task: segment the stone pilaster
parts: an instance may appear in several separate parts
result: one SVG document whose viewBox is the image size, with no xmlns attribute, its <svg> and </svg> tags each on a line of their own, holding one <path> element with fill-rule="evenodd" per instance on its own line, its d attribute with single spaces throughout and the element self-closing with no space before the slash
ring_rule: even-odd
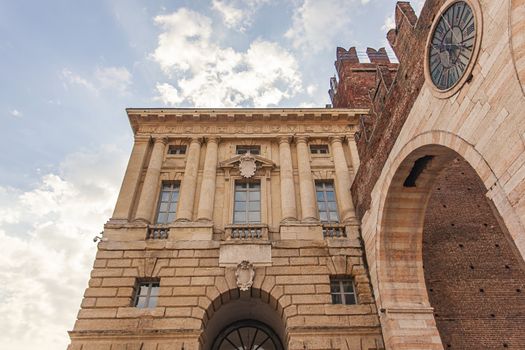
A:
<svg viewBox="0 0 525 350">
<path fill-rule="evenodd" d="M 302 213 L 301 220 L 307 222 L 318 221 L 317 215 L 315 191 L 314 188 L 314 183 L 310 163 L 310 154 L 308 148 L 306 136 L 300 136 L 295 139 L 297 150 L 298 167 L 299 177 L 299 183 L 301 207 Z"/>
<path fill-rule="evenodd" d="M 212 221 L 213 217 L 214 200 L 216 187 L 216 174 L 218 155 L 218 145 L 219 139 L 216 137 L 209 137 L 207 141 L 206 153 L 204 165 L 203 176 L 201 187 L 197 216 L 197 221 Z"/>
<path fill-rule="evenodd" d="M 286 136 L 279 139 L 279 148 L 280 170 L 281 192 L 281 200 L 282 222 L 293 221 L 297 221 L 297 211 L 295 197 L 295 188 L 294 184 L 292 160 L 290 146 L 290 139 L 292 138 Z"/>
<path fill-rule="evenodd" d="M 347 142 L 350 150 L 351 158 L 352 165 L 354 174 L 356 174 L 360 165 L 360 161 L 356 143 L 355 138 L 353 133 L 352 135 L 347 137 Z"/>
<path fill-rule="evenodd" d="M 183 179 L 181 183 L 180 194 L 176 221 L 192 221 L 194 201 L 196 189 L 199 162 L 202 139 L 196 137 L 191 140 L 189 147 Z"/>
<path fill-rule="evenodd" d="M 337 136 L 330 138 L 332 149 L 335 171 L 335 182 L 338 200 L 340 216 L 341 222 L 346 223 L 356 222 L 355 214 L 350 192 L 351 181 L 345 156 L 342 143 L 344 138 Z"/>
<path fill-rule="evenodd" d="M 136 197 L 140 180 L 140 177 L 148 149 L 150 144 L 151 138 L 150 136 L 136 136 L 133 148 L 124 177 L 123 181 L 116 204 L 111 220 L 121 220 L 128 221 L 130 217 L 135 197 Z"/>
<path fill-rule="evenodd" d="M 160 178 L 160 173 L 164 157 L 166 142 L 167 144 L 167 137 L 159 136 L 154 139 L 154 144 L 146 174 L 142 188 L 135 218 L 135 220 L 145 221 L 145 222 L 150 223 L 152 219 L 155 201 L 158 194 L 158 186 Z"/>
</svg>

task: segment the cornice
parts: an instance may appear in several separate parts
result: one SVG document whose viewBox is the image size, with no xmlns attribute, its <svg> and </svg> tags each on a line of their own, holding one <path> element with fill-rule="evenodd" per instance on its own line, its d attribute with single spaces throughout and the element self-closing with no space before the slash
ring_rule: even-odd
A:
<svg viewBox="0 0 525 350">
<path fill-rule="evenodd" d="M 126 110 L 132 129 L 136 132 L 140 124 L 144 123 L 167 122 L 171 121 L 180 122 L 184 121 L 196 123 L 203 122 L 230 122 L 241 121 L 245 122 L 258 121 L 270 122 L 271 121 L 281 122 L 286 121 L 328 121 L 343 120 L 351 124 L 357 125 L 358 121 L 358 116 L 369 113 L 369 109 L 309 108 L 252 108 L 242 109 L 200 108 L 187 109 L 179 108 L 152 108 L 148 109 L 132 108 Z"/>
</svg>

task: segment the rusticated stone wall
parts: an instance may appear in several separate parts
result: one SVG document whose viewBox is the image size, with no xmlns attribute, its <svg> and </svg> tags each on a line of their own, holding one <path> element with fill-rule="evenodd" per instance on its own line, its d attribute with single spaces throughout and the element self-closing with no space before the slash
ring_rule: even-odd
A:
<svg viewBox="0 0 525 350">
<path fill-rule="evenodd" d="M 219 241 L 189 242 L 158 241 L 145 243 L 104 242 L 99 244 L 99 251 L 74 329 L 71 333 L 72 343 L 68 350 L 163 349 L 196 349 L 207 346 L 210 340 L 203 337 L 206 326 L 223 305 L 235 303 L 242 295 L 236 284 L 235 267 L 219 267 Z M 272 243 L 272 266 L 256 267 L 253 287 L 242 299 L 253 298 L 268 304 L 281 321 L 281 325 L 270 325 L 278 331 L 282 327 L 288 349 L 383 349 L 380 327 L 376 309 L 359 242 L 347 239 L 322 242 L 281 241 Z M 132 306 L 133 288 L 138 277 L 160 277 L 160 294 L 157 307 L 149 309 L 140 309 Z M 358 305 L 335 305 L 331 303 L 329 275 L 354 275 Z"/>
</svg>

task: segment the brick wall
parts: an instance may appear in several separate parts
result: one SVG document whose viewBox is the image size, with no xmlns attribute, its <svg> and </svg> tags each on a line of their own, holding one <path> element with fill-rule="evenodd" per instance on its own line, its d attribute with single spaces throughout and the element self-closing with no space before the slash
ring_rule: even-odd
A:
<svg viewBox="0 0 525 350">
<path fill-rule="evenodd" d="M 374 106 L 366 124 L 368 131 L 366 136 L 362 134 L 358 142 L 358 148 L 361 164 L 352 187 L 352 191 L 354 203 L 358 217 L 361 218 L 370 206 L 370 194 L 380 175 L 383 167 L 422 87 L 424 82 L 424 63 L 425 45 L 433 17 L 445 0 L 427 0 L 419 18 L 415 15 L 413 10 L 407 2 L 398 2 L 396 9 L 396 29 L 391 30 L 388 34 L 388 39 L 400 62 L 396 75 L 387 91 L 383 91 L 381 98 L 369 103 Z"/>
<path fill-rule="evenodd" d="M 423 258 L 426 284 L 431 304 L 434 308 L 437 325 L 445 349 L 494 349 L 498 348 L 523 349 L 525 345 L 525 271 L 523 267 L 523 261 L 516 256 L 516 252 L 498 223 L 485 196 L 485 188 L 472 168 L 464 161 L 456 161 L 437 178 L 433 188 L 425 218 L 423 249 Z"/>
<path fill-rule="evenodd" d="M 356 48 L 352 46 L 349 50 L 339 47 L 336 50 L 336 60 L 334 64 L 337 72 L 337 77 L 332 78 L 329 93 L 334 108 L 370 108 L 374 90 L 377 90 L 378 80 L 378 75 L 382 69 L 387 76 L 394 75 L 397 69 L 397 64 L 391 62 L 384 48 L 377 50 L 368 47 L 366 52 L 370 62 L 366 63 L 359 59 Z"/>
</svg>

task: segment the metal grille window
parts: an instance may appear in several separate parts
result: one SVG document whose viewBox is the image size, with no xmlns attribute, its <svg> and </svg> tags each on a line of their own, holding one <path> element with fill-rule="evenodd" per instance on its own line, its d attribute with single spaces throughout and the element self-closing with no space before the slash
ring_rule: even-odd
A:
<svg viewBox="0 0 525 350">
<path fill-rule="evenodd" d="M 247 146 L 243 145 L 240 145 L 236 146 L 236 154 L 240 155 L 248 153 L 248 151 L 253 155 L 259 155 L 260 153 L 260 146 L 251 146 L 253 145 Z"/>
<path fill-rule="evenodd" d="M 310 145 L 310 150 L 311 154 L 328 154 L 329 152 L 329 150 L 328 145 Z"/>
<path fill-rule="evenodd" d="M 319 213 L 319 218 L 321 222 L 329 222 L 334 223 L 339 222 L 338 212 L 333 182 L 331 181 L 316 181 L 316 191 L 317 201 Z"/>
<path fill-rule="evenodd" d="M 260 182 L 236 181 L 235 184 L 234 207 L 234 213 L 233 218 L 234 224 L 260 223 L 261 211 L 261 205 Z"/>
<path fill-rule="evenodd" d="M 332 304 L 346 304 L 348 305 L 357 303 L 356 297 L 354 289 L 354 284 L 352 278 L 346 277 L 330 278 L 330 285 L 332 300 Z"/>
<path fill-rule="evenodd" d="M 156 307 L 160 286 L 160 281 L 138 281 L 135 289 L 134 306 L 138 308 L 152 308 Z"/>
<path fill-rule="evenodd" d="M 163 181 L 160 195 L 156 221 L 157 224 L 165 224 L 173 222 L 175 218 L 176 214 L 176 209 L 178 201 L 179 195 L 179 191 L 180 183 L 173 181 Z"/>
<path fill-rule="evenodd" d="M 186 145 L 169 145 L 168 150 L 168 154 L 173 155 L 182 155 L 186 154 Z"/>
<path fill-rule="evenodd" d="M 212 350 L 283 350 L 284 348 L 279 338 L 271 328 L 260 322 L 253 320 L 244 320 L 235 323 L 223 329 L 215 341 L 212 347 Z"/>
</svg>

